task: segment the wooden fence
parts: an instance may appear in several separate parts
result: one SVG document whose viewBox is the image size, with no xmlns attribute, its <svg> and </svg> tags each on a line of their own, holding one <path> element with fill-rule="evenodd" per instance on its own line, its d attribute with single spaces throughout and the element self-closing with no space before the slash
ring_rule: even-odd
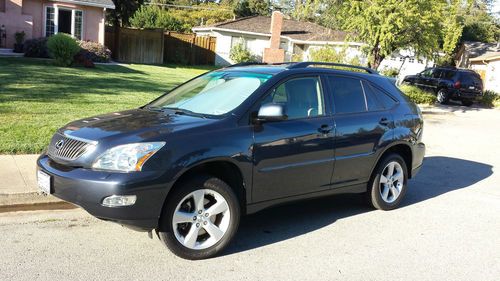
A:
<svg viewBox="0 0 500 281">
<path fill-rule="evenodd" d="M 163 63 L 163 53 L 164 49 L 163 30 L 159 29 L 153 29 L 147 30 L 124 28 L 120 28 L 117 35 L 115 30 L 111 29 L 107 30 L 105 38 L 107 38 L 106 43 L 109 40 L 114 42 L 107 45 L 113 53 L 116 60 L 120 62 L 133 63 L 158 64 Z"/>
<path fill-rule="evenodd" d="M 216 38 L 205 36 L 201 37 L 194 34 L 186 34 L 168 31 L 170 32 L 165 32 L 164 41 L 165 39 L 164 47 L 165 45 L 164 60 L 165 63 L 178 63 L 183 64 L 198 65 L 202 64 L 211 65 L 215 64 L 215 56 Z"/>
<path fill-rule="evenodd" d="M 186 34 L 174 32 L 165 32 L 159 29 L 146 30 L 125 28 L 114 29 L 113 27 L 106 27 L 105 44 L 112 52 L 112 57 L 119 62 L 152 64 L 171 63 L 197 65 L 202 64 L 213 65 L 215 62 L 215 55 L 216 37 L 199 37 L 193 34 Z"/>
</svg>

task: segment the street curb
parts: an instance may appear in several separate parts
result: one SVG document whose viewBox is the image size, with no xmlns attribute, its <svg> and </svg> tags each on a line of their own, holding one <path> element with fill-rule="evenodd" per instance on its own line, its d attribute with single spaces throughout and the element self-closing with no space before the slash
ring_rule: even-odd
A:
<svg viewBox="0 0 500 281">
<path fill-rule="evenodd" d="M 37 192 L 29 192 L 27 193 L 22 193 L 0 194 L 0 212 L 10 211 L 13 210 L 20 211 L 27 210 L 50 209 L 66 209 L 74 205 L 70 204 L 59 199 L 53 196 L 42 195 L 41 193 Z"/>
</svg>

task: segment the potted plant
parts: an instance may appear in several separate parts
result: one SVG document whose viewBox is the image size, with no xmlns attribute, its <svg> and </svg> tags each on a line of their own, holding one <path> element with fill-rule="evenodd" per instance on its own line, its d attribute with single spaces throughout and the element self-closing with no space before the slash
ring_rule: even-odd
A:
<svg viewBox="0 0 500 281">
<path fill-rule="evenodd" d="M 20 32 L 16 32 L 15 35 L 15 39 L 16 43 L 14 45 L 14 52 L 17 53 L 21 53 L 23 52 L 25 33 L 26 32 L 22 31 Z"/>
</svg>

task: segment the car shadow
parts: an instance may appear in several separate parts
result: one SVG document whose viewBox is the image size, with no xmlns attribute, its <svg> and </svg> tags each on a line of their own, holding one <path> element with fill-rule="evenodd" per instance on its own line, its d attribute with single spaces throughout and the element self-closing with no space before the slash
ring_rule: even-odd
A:
<svg viewBox="0 0 500 281">
<path fill-rule="evenodd" d="M 283 205 L 268 209 L 242 218 L 238 232 L 230 246 L 224 251 L 223 255 L 228 255 L 268 245 L 289 239 L 317 230 L 334 223 L 338 220 L 374 210 L 366 204 L 364 194 L 345 194 Z M 461 159 L 439 156 L 425 157 L 423 168 L 415 178 L 409 181 L 409 188 L 401 207 L 405 207 L 428 200 L 449 192 L 469 187 L 493 174 L 492 165 Z"/>
</svg>

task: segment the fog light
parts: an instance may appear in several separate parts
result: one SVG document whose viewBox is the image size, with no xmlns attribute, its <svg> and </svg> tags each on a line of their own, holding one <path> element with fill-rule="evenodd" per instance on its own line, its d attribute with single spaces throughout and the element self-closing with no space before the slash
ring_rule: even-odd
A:
<svg viewBox="0 0 500 281">
<path fill-rule="evenodd" d="M 113 195 L 107 197 L 103 199 L 102 205 L 108 207 L 112 207 L 129 206 L 135 204 L 136 200 L 136 195 Z"/>
</svg>

